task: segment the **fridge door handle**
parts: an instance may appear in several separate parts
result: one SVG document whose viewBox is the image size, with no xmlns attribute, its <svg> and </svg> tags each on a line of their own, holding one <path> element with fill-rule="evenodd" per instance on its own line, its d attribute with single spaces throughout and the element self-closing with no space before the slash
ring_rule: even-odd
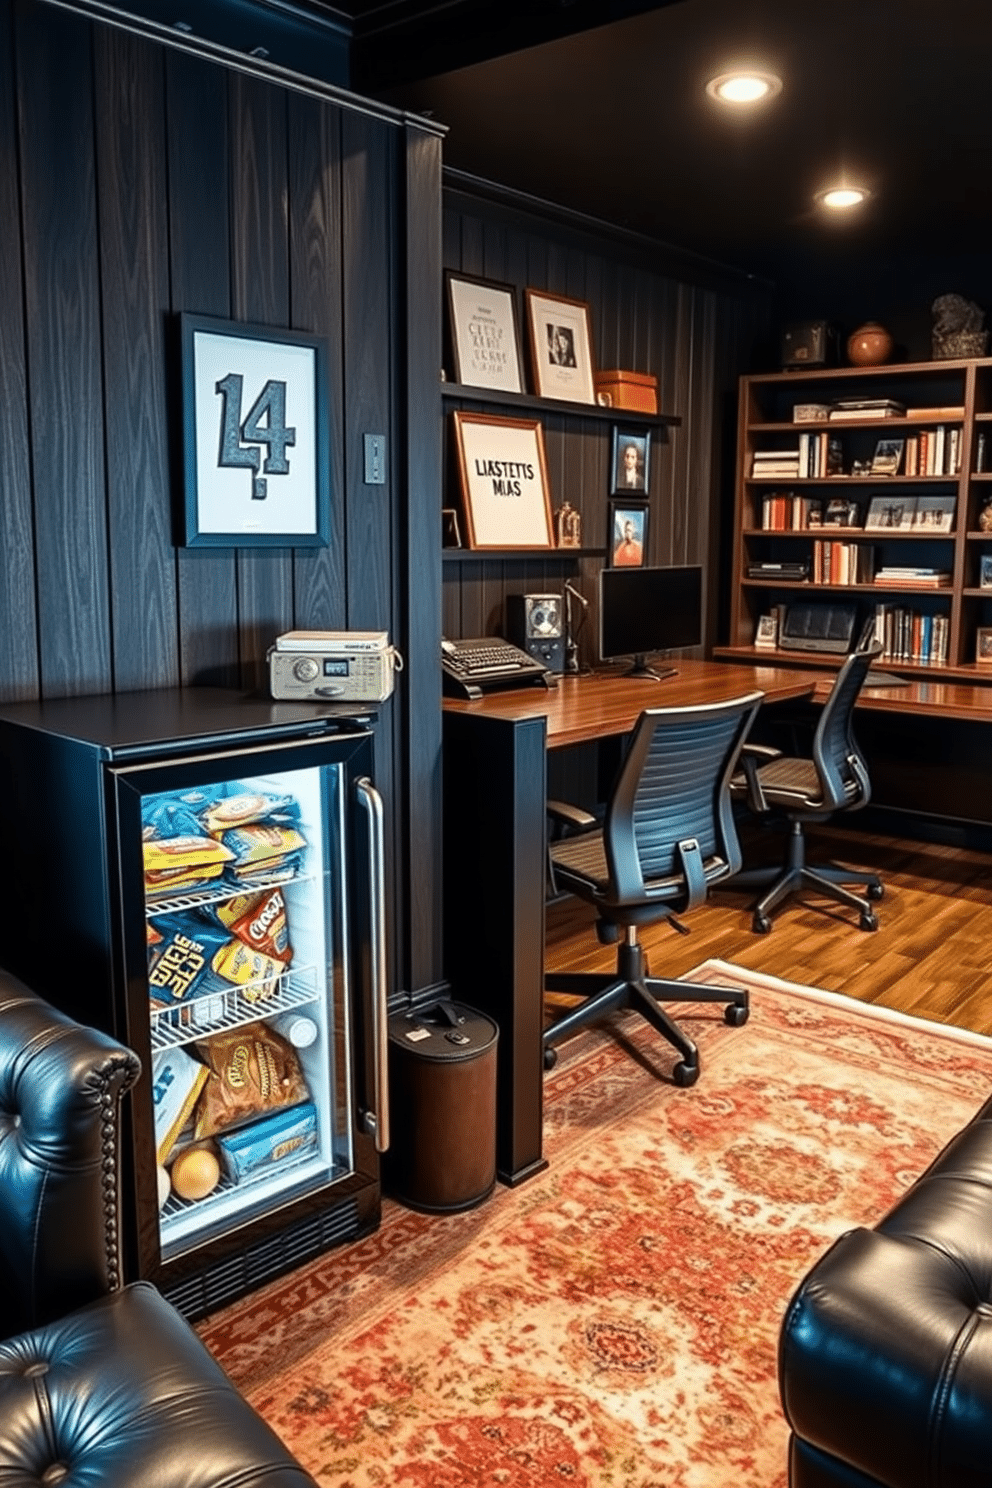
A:
<svg viewBox="0 0 992 1488">
<path fill-rule="evenodd" d="M 370 928 L 372 980 L 373 1085 L 373 1109 L 361 1111 L 364 1130 L 374 1137 L 376 1152 L 385 1153 L 390 1146 L 390 1127 L 388 1085 L 388 1024 L 385 921 L 384 807 L 381 796 L 367 776 L 356 780 L 357 797 L 368 818 L 370 881 Z"/>
</svg>

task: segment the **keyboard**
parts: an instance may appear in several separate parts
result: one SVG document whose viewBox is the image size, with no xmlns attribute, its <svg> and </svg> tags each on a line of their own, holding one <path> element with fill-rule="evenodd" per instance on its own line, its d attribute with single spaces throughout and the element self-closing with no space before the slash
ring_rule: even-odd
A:
<svg viewBox="0 0 992 1488">
<path fill-rule="evenodd" d="M 445 692 L 458 696 L 480 696 L 485 689 L 526 684 L 545 680 L 548 670 L 545 665 L 511 643 L 492 637 L 442 641 L 442 675 Z"/>
</svg>

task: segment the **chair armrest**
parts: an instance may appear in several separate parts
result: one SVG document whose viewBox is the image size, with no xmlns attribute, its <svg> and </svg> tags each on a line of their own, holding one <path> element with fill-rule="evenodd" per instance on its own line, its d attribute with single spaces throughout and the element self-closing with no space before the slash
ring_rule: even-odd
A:
<svg viewBox="0 0 992 1488">
<path fill-rule="evenodd" d="M 750 757 L 754 759 L 757 764 L 763 764 L 782 757 L 783 751 L 771 746 L 751 742 L 747 742 L 742 746 L 741 758 Z"/>
<path fill-rule="evenodd" d="M 107 1035 L 83 1026 L 51 1007 L 15 977 L 0 970 L 0 1213 L 0 1335 L 5 1336 L 52 1320 L 121 1285 L 119 1185 L 119 1111 L 121 1095 L 137 1080 L 141 1066 L 136 1056 Z"/>
<path fill-rule="evenodd" d="M 584 832 L 592 830 L 599 826 L 597 818 L 584 810 L 569 803 L 553 800 L 549 800 L 546 804 L 547 815 L 557 824 L 575 831 Z"/>
<path fill-rule="evenodd" d="M 746 786 L 746 799 L 749 809 L 757 815 L 768 814 L 769 808 L 761 786 L 759 770 L 761 765 L 782 756 L 780 751 L 765 746 L 745 744 L 738 760 L 743 772 Z"/>
</svg>

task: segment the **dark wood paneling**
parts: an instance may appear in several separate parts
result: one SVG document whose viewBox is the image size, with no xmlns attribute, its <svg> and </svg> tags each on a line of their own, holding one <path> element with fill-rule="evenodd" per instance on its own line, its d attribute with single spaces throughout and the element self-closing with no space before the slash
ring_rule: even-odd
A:
<svg viewBox="0 0 992 1488">
<path fill-rule="evenodd" d="M 413 871 L 409 885 L 408 968 L 406 983 L 413 991 L 436 981 L 442 962 L 441 927 L 441 732 L 439 656 L 441 625 L 441 572 L 438 492 L 441 486 L 440 403 L 437 374 L 441 363 L 441 326 L 436 290 L 441 281 L 441 141 L 410 125 L 405 134 L 406 304 L 407 310 L 405 383 L 407 403 L 405 467 L 405 636 L 406 670 L 401 691 L 409 762 L 407 838 Z"/>
<path fill-rule="evenodd" d="M 20 4 L 16 10 L 17 64 L 28 353 L 31 375 L 28 389 L 34 491 L 41 688 L 47 697 L 111 690 L 112 674 L 100 332 L 100 304 L 92 98 L 92 34 L 90 24 L 43 5 Z"/>
<path fill-rule="evenodd" d="M 111 596 L 115 688 L 119 690 L 175 685 L 179 679 L 176 578 L 168 497 L 169 452 L 166 389 L 166 337 L 168 304 L 167 203 L 163 56 L 161 48 L 109 28 L 97 28 L 94 38 L 101 264 Z"/>
<path fill-rule="evenodd" d="M 6 9 L 0 36 L 0 138 L 10 146 L 0 149 L 0 292 L 0 512 L 0 551 L 3 555 L 3 581 L 0 585 L 0 688 L 8 700 L 36 697 L 38 689 L 38 660 L 34 576 L 34 552 L 26 398 L 27 372 L 25 359 L 23 287 L 17 169 L 14 81 L 12 63 L 14 52 L 13 9 Z"/>
<path fill-rule="evenodd" d="M 290 96 L 288 120 L 290 224 L 290 267 L 291 325 L 327 338 L 329 361 L 330 492 L 331 507 L 330 542 L 325 548 L 298 549 L 294 553 L 294 624 L 307 629 L 343 629 L 346 621 L 344 447 L 344 395 L 345 373 L 343 350 L 341 151 L 339 113 L 313 100 Z"/>
<path fill-rule="evenodd" d="M 166 112 L 168 136 L 169 230 L 172 311 L 228 317 L 231 311 L 228 165 L 229 151 L 227 73 L 199 59 L 171 51 L 167 58 Z M 181 682 L 188 684 L 235 686 L 239 683 L 236 568 L 233 550 L 178 549 L 176 562 L 178 587 Z M 182 499 L 181 410 L 178 394 L 178 337 L 173 326 L 171 402 L 173 512 Z"/>
<path fill-rule="evenodd" d="M 234 319 L 271 326 L 285 326 L 289 319 L 289 221 L 286 92 L 260 80 L 237 74 L 230 82 L 231 129 L 232 293 Z M 265 654 L 275 637 L 293 626 L 293 576 L 292 549 L 240 549 L 237 554 L 238 625 L 241 642 L 241 680 L 244 687 L 265 690 L 267 686 Z"/>
</svg>

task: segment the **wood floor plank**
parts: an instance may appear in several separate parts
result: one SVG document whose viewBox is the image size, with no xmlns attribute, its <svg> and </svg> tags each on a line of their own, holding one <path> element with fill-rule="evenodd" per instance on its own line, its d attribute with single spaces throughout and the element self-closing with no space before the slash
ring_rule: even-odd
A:
<svg viewBox="0 0 992 1488">
<path fill-rule="evenodd" d="M 751 931 L 751 899 L 742 894 L 718 893 L 685 920 L 691 933 L 683 937 L 662 923 L 642 932 L 649 963 L 655 974 L 682 975 L 712 956 L 788 980 L 818 987 L 992 1036 L 992 957 L 988 948 L 992 904 L 992 857 L 974 850 L 825 828 L 809 833 L 809 860 L 854 862 L 881 875 L 886 893 L 876 907 L 880 928 L 873 933 L 860 930 L 855 912 L 814 899 L 792 901 L 775 912 L 771 933 L 757 936 Z M 597 943 L 593 909 L 570 898 L 547 907 L 546 963 L 549 969 L 610 970 L 615 965 L 616 949 Z M 775 862 L 782 840 L 763 832 L 748 847 L 748 862 Z"/>
</svg>

